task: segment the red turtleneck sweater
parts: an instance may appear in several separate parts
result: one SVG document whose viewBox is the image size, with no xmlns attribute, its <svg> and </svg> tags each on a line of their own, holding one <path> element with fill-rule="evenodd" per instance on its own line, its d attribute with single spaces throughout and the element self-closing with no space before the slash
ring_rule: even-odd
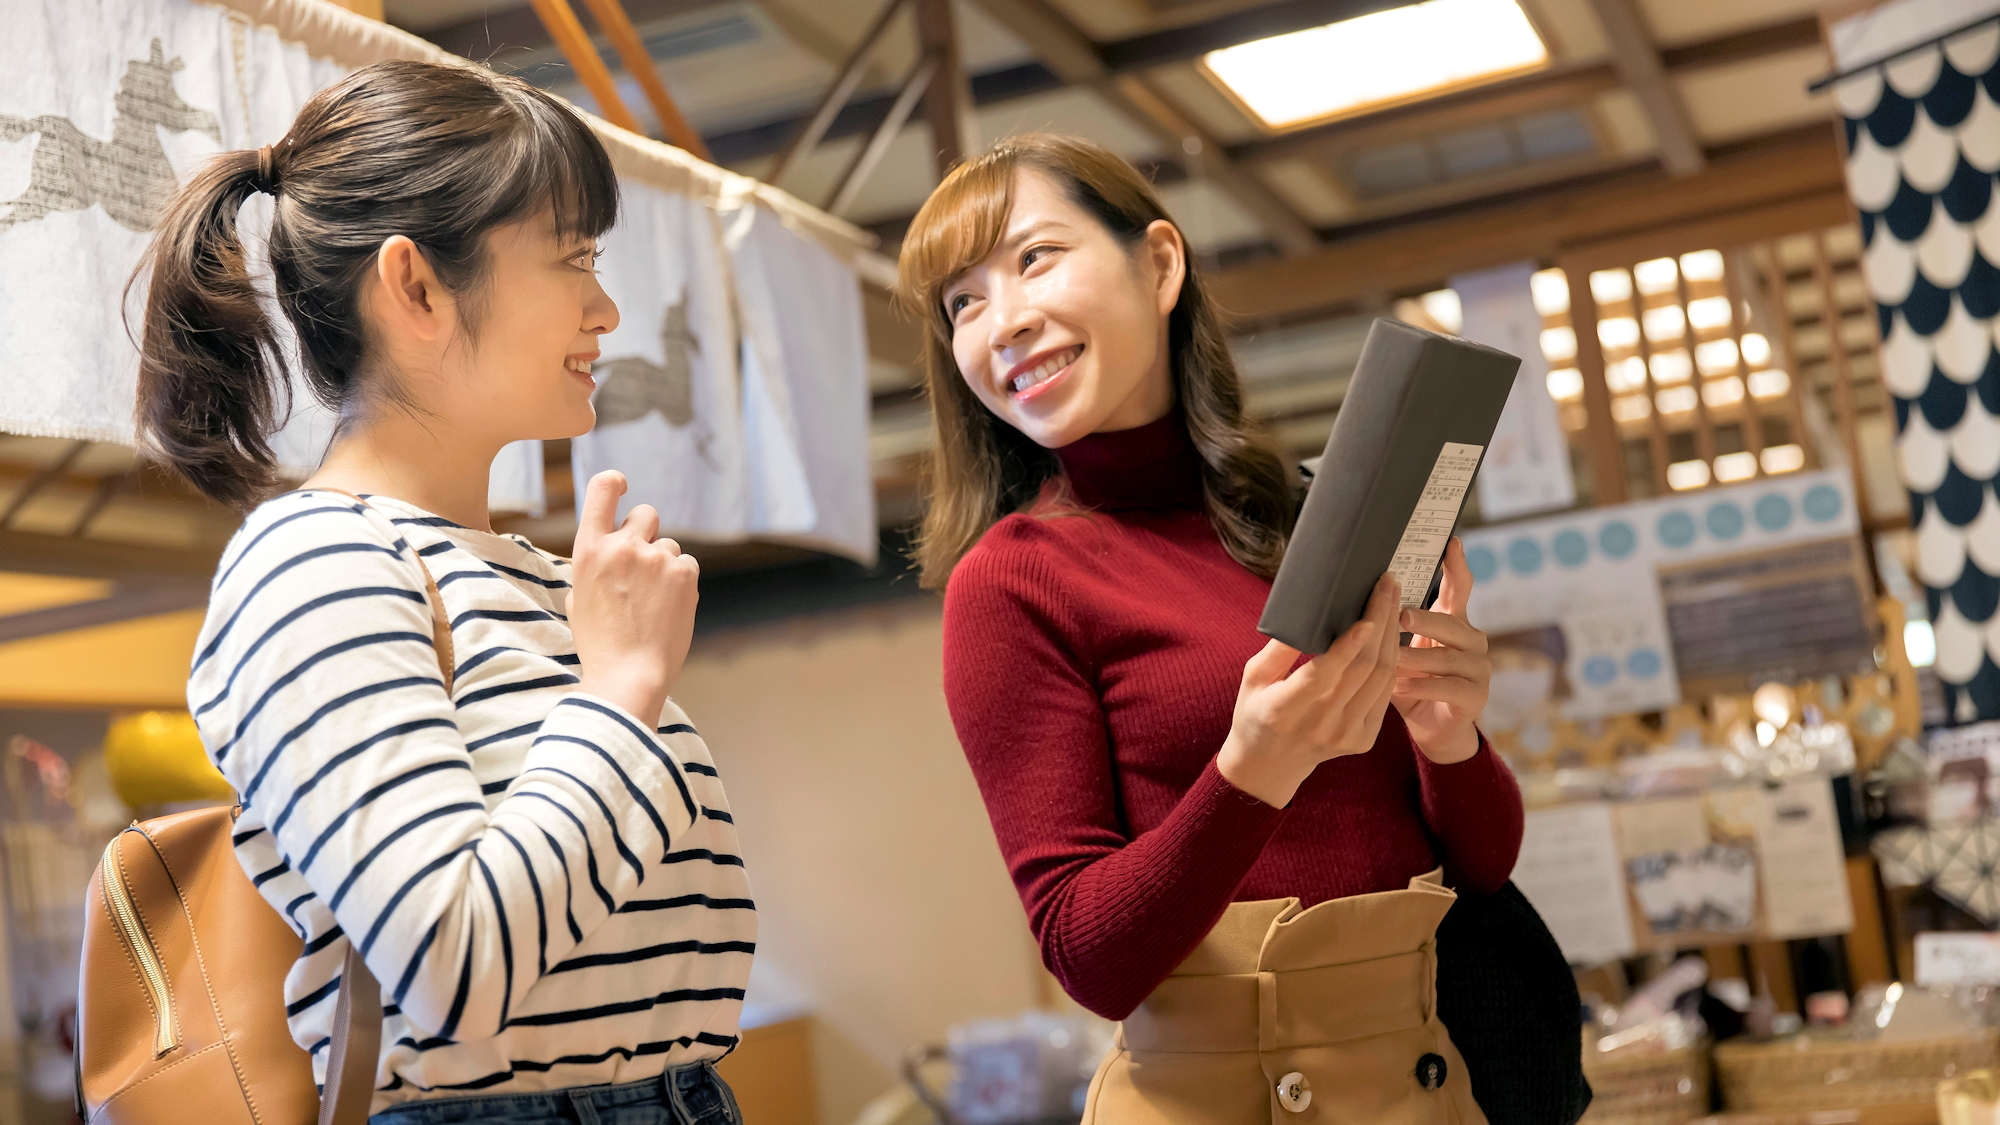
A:
<svg viewBox="0 0 2000 1125">
<path fill-rule="evenodd" d="M 1227 734 L 1244 663 L 1266 642 L 1255 628 L 1271 584 L 1230 559 L 1202 510 L 1197 456 L 1177 411 L 1148 427 L 1091 436 L 1057 452 L 1080 513 L 1050 501 L 997 522 L 955 569 L 945 593 L 943 664 L 948 706 L 1047 966 L 1079 1004 L 1108 1018 L 1123 1019 L 1195 948 L 1231 902 L 1298 896 L 1305 903 L 1399 888 L 1442 862 L 1448 884 L 1484 893 L 1508 879 L 1519 849 L 1524 815 L 1516 782 L 1487 746 L 1463 763 L 1436 766 L 1416 748 L 1393 706 L 1371 751 L 1322 763 L 1282 811 L 1232 787 L 1213 762 Z"/>
</svg>

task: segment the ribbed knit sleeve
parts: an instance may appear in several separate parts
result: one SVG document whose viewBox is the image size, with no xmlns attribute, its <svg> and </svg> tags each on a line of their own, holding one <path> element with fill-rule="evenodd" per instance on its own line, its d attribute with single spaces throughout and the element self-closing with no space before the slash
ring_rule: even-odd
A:
<svg viewBox="0 0 2000 1125">
<path fill-rule="evenodd" d="M 1185 958 L 1217 921 L 1286 814 L 1230 786 L 1211 762 L 1163 822 L 1134 836 L 1125 826 L 1103 704 L 1094 681 L 1088 636 L 1064 598 L 1063 583 L 1029 520 L 1015 518 L 995 527 L 954 572 L 945 597 L 943 671 L 949 710 L 1047 967 L 1079 1004 L 1110 1019 L 1123 1019 Z"/>
<path fill-rule="evenodd" d="M 1496 892 L 1508 879 L 1519 855 L 1524 827 L 1524 809 L 1518 784 L 1512 773 L 1481 734 L 1479 749 L 1472 758 L 1448 765 L 1436 764 L 1411 742 L 1410 750 L 1417 762 L 1423 818 L 1437 844 L 1448 885 L 1478 893 Z"/>
</svg>

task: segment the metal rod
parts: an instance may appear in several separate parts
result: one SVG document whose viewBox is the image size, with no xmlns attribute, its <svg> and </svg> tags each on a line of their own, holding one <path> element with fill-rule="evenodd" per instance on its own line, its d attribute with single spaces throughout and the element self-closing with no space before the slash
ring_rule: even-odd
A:
<svg viewBox="0 0 2000 1125">
<path fill-rule="evenodd" d="M 671 142 L 705 161 L 712 159 L 700 134 L 692 128 L 679 111 L 658 71 L 657 65 L 619 0 L 585 0 L 596 22 L 617 51 L 626 69 L 639 83 L 660 122 L 664 133 Z"/>
<path fill-rule="evenodd" d="M 813 111 L 787 141 L 765 178 L 767 183 L 777 184 L 798 158 L 818 144 L 857 89 L 865 74 L 868 59 L 884 35 L 892 19 L 907 0 L 887 0 L 881 12 L 843 63 L 834 80 Z"/>
<path fill-rule="evenodd" d="M 91 443 L 86 440 L 75 440 L 56 461 L 41 470 L 28 480 L 15 495 L 4 512 L 0 512 L 0 528 L 6 528 L 39 492 L 67 470 Z"/>
<path fill-rule="evenodd" d="M 837 216 L 853 201 L 897 134 L 905 124 L 926 90 L 939 65 L 938 57 L 931 55 L 921 59 L 906 78 L 895 101 L 872 135 L 844 172 L 825 209 Z"/>
<path fill-rule="evenodd" d="M 1922 50 L 1942 43 L 1946 40 L 2000 18 L 2000 12 L 1983 16 L 1922 41 L 1904 47 L 1866 62 L 1827 75 L 1808 84 L 1807 89 L 1808 94 L 1816 94 L 1836 82 Z"/>
<path fill-rule="evenodd" d="M 532 7 L 555 43 L 559 46 L 581 83 L 597 102 L 602 116 L 613 124 L 635 133 L 642 133 L 637 120 L 623 101 L 608 70 L 567 0 L 531 0 Z"/>
</svg>

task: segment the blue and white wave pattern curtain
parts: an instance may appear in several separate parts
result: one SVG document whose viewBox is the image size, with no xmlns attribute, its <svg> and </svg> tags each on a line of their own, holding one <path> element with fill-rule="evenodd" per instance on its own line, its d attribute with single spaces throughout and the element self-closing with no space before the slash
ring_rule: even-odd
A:
<svg viewBox="0 0 2000 1125">
<path fill-rule="evenodd" d="M 1892 394 L 1899 434 L 1898 455 L 1917 533 L 1919 578 L 1925 583 L 1938 646 L 1936 665 L 1953 723 L 2000 717 L 2000 498 L 1994 492 L 2000 469 L 2000 350 L 1996 350 L 1996 313 L 2000 313 L 2000 207 L 1994 182 L 2000 167 L 2000 17 L 1843 78 L 1834 88 L 1846 131 L 1848 187 L 1860 215 L 1866 279 L 1878 309 L 1884 384 Z"/>
</svg>

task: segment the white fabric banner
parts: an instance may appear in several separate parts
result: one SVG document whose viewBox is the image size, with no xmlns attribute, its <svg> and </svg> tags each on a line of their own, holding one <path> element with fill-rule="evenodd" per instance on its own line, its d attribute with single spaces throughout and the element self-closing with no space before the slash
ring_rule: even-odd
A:
<svg viewBox="0 0 2000 1125">
<path fill-rule="evenodd" d="M 1459 296 L 1463 312 L 1462 337 L 1521 357 L 1522 363 L 1480 469 L 1477 482 L 1481 518 L 1489 522 L 1573 506 L 1576 497 L 1567 441 L 1547 385 L 1548 366 L 1539 341 L 1543 321 L 1533 302 L 1529 280 L 1536 267 L 1529 262 L 1453 277 L 1450 284 Z"/>
<path fill-rule="evenodd" d="M 0 22 L 18 48 L 0 105 L 0 431 L 134 444 L 137 355 L 125 322 L 137 327 L 144 290 L 121 302 L 162 206 L 195 166 L 215 153 L 276 142 L 311 94 L 374 57 L 450 57 L 400 32 L 306 0 L 191 2 L 187 0 L 0 0 Z M 633 480 L 627 503 L 653 503 L 670 529 L 713 538 L 781 536 L 873 559 L 873 496 L 866 463 L 867 367 L 855 268 L 867 260 L 852 229 L 756 183 L 599 123 L 619 171 L 626 215 L 606 240 L 605 285 L 622 308 L 622 327 L 604 339 L 599 430 L 575 443 L 579 486 L 597 468 L 618 468 Z M 493 466 L 489 501 L 496 511 L 545 512 L 540 442 L 522 442 L 503 450 Z M 302 474 L 317 464 L 333 431 L 332 417 L 300 388 L 273 446 L 282 465 Z M 270 200 L 254 195 L 241 217 L 254 268 L 270 216 Z M 738 226 L 748 280 L 737 281 L 721 224 Z M 753 328 L 752 359 L 744 364 L 732 288 Z M 315 49 L 282 39 L 271 23 L 326 40 Z"/>
</svg>

